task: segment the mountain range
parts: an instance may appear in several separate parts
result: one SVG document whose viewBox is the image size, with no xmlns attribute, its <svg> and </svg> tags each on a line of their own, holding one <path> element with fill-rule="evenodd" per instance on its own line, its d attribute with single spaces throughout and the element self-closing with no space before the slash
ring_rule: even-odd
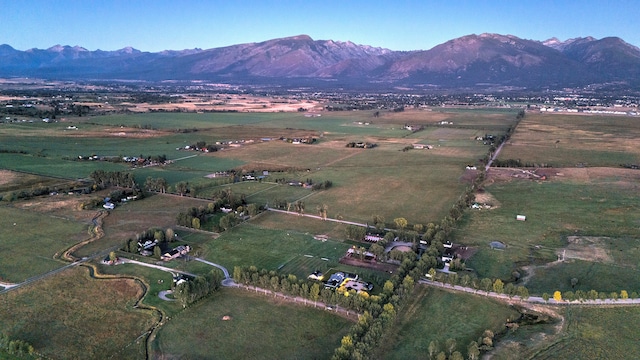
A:
<svg viewBox="0 0 640 360">
<path fill-rule="evenodd" d="M 194 49 L 177 51 L 143 52 L 129 47 L 114 51 L 90 51 L 84 48 L 57 45 L 47 49 L 17 50 L 8 45 L 0 45 L 0 77 L 29 77 L 64 80 L 135 80 L 156 81 L 173 80 L 180 81 L 199 80 L 241 84 L 299 85 L 371 87 L 391 87 L 406 86 L 439 89 L 552 89 L 605 86 L 632 89 L 640 88 L 640 49 L 616 37 L 598 39 L 587 37 L 561 41 L 555 38 L 544 41 L 526 40 L 514 35 L 486 34 L 469 35 L 451 40 L 427 50 L 397 51 L 346 42 L 327 40 L 316 40 L 304 35 L 209 49 Z"/>
</svg>

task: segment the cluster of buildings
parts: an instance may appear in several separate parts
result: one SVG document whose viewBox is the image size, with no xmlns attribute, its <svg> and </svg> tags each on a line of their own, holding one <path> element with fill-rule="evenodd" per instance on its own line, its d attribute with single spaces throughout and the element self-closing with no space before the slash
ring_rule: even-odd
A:
<svg viewBox="0 0 640 360">
<path fill-rule="evenodd" d="M 324 288 L 340 291 L 346 291 L 355 290 L 357 293 L 370 291 L 374 288 L 372 283 L 362 281 L 357 274 L 347 273 L 338 271 L 330 275 L 328 279 L 324 283 Z M 324 281 L 324 275 L 319 271 L 315 271 L 308 276 L 309 279 L 319 281 Z"/>
</svg>

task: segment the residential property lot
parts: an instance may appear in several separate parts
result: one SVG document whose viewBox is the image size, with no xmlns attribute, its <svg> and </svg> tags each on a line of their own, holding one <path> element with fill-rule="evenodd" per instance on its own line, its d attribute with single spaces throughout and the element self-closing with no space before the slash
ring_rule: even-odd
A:
<svg viewBox="0 0 640 360">
<path fill-rule="evenodd" d="M 220 292 L 184 311 L 166 323 L 158 335 L 153 347 L 156 356 L 196 358 L 246 359 L 325 359 L 329 358 L 352 322 L 319 308 L 309 307 L 237 289 L 225 289 Z"/>
</svg>

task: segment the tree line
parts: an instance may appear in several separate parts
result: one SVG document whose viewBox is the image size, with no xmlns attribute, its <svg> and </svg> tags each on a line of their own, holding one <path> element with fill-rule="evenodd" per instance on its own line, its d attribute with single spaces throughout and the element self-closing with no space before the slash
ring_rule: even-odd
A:
<svg viewBox="0 0 640 360">
<path fill-rule="evenodd" d="M 12 339 L 5 333 L 0 333 L 0 356 L 4 352 L 16 357 L 21 358 L 26 355 L 32 356 L 36 354 L 33 346 L 24 340 Z"/>
<path fill-rule="evenodd" d="M 634 291 L 629 294 L 627 290 L 621 290 L 620 293 L 616 292 L 599 292 L 593 289 L 589 291 L 576 290 L 575 292 L 571 291 L 559 292 L 561 291 L 555 291 L 552 298 L 557 302 L 565 301 L 569 302 L 576 301 L 576 300 L 582 302 L 588 300 L 604 300 L 609 299 L 613 300 L 624 299 L 638 299 L 640 296 L 638 292 Z M 545 292 L 541 296 L 545 301 L 549 301 L 551 295 Z"/>
<path fill-rule="evenodd" d="M 204 276 L 196 276 L 195 278 L 182 282 L 174 287 L 173 294 L 177 301 L 185 308 L 190 305 L 220 289 L 223 276 L 219 270 L 214 269 Z"/>
<path fill-rule="evenodd" d="M 147 241 L 158 241 L 154 249 L 154 256 L 159 259 L 162 255 L 163 248 L 166 248 L 168 243 L 176 241 L 175 231 L 171 228 L 164 229 L 153 227 L 136 234 L 135 238 L 129 238 L 125 240 L 121 249 L 122 251 L 135 254 L 139 252 L 143 244 Z"/>
<path fill-rule="evenodd" d="M 112 171 L 96 170 L 91 172 L 89 176 L 94 183 L 97 188 L 103 189 L 109 186 L 114 186 L 128 188 L 132 189 L 137 187 L 134 175 L 130 172 L 116 171 Z"/>
</svg>

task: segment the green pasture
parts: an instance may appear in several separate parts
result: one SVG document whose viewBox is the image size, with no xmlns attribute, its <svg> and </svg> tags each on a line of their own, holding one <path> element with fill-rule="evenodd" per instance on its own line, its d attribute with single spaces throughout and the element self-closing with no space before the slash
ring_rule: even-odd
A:
<svg viewBox="0 0 640 360">
<path fill-rule="evenodd" d="M 176 301 L 171 302 L 160 299 L 158 295 L 160 291 L 170 290 L 173 282 L 173 277 L 171 273 L 157 269 L 131 264 L 121 264 L 114 266 L 105 265 L 100 262 L 96 266 L 100 274 L 112 275 L 125 277 L 129 276 L 142 279 L 148 288 L 144 300 L 144 304 L 162 309 L 168 316 L 172 316 L 183 310 L 182 306 Z"/>
<path fill-rule="evenodd" d="M 106 216 L 103 220 L 104 237 L 98 240 L 85 245 L 76 252 L 76 256 L 87 256 L 103 249 L 117 245 L 123 245 L 128 238 L 135 238 L 135 235 L 153 227 L 157 227 L 165 229 L 169 227 L 175 228 L 177 214 L 181 211 L 185 211 L 190 207 L 206 206 L 207 202 L 203 200 L 172 195 L 165 195 L 157 194 L 143 199 L 119 205 Z"/>
<path fill-rule="evenodd" d="M 0 295 L 0 330 L 11 338 L 24 340 L 33 345 L 36 351 L 46 358 L 60 358 L 63 353 L 65 358 L 101 358 L 112 356 L 121 359 L 139 359 L 144 357 L 144 341 L 139 341 L 139 337 L 146 333 L 157 320 L 157 314 L 147 310 L 132 308 L 142 291 L 140 285 L 132 280 L 112 279 L 92 279 L 89 275 L 89 270 L 85 268 L 73 268 L 18 289 Z"/>
<path fill-rule="evenodd" d="M 291 113 L 259 113 L 205 113 L 201 114 L 185 113 L 153 113 L 131 114 L 119 114 L 100 117 L 89 118 L 86 121 L 114 126 L 145 127 L 156 129 L 172 130 L 179 129 L 191 129 L 214 128 L 231 126 L 257 125 L 267 122 L 267 123 L 279 120 L 289 120 L 293 118 L 303 118 L 303 114 Z"/>
<path fill-rule="evenodd" d="M 590 360 L 607 359 L 633 359 L 640 358 L 640 349 L 637 345 L 637 329 L 636 325 L 640 319 L 640 307 L 624 307 L 606 308 L 571 306 L 563 309 L 562 314 L 566 320 L 566 330 L 559 336 L 552 337 L 546 341 L 542 341 L 539 346 L 528 347 L 518 346 L 517 350 L 510 346 L 492 357 L 499 360 L 506 359 L 513 359 L 514 350 L 518 353 L 520 359 L 557 359 L 561 360 L 578 359 Z"/>
<path fill-rule="evenodd" d="M 76 179 L 87 178 L 91 172 L 96 170 L 115 171 L 121 171 L 125 169 L 124 165 L 106 162 L 84 161 L 63 160 L 59 158 L 39 157 L 30 155 L 16 154 L 0 153 L 0 166 L 5 169 L 19 171 L 47 176 L 58 177 L 68 179 Z"/>
<path fill-rule="evenodd" d="M 216 239 L 204 244 L 202 257 L 208 260 L 222 265 L 231 270 L 235 266 L 249 266 L 253 265 L 260 269 L 277 270 L 296 257 L 307 254 L 317 257 L 324 257 L 335 261 L 345 254 L 350 245 L 334 241 L 323 242 L 315 239 L 309 234 L 284 230 L 276 230 L 259 227 L 248 223 L 243 224 L 223 233 Z M 286 224 L 282 227 L 286 229 Z"/>
<path fill-rule="evenodd" d="M 0 279 L 9 282 L 21 282 L 29 278 L 63 267 L 66 263 L 59 260 L 54 260 L 54 256 L 77 242 L 89 237 L 86 230 L 88 225 L 66 219 L 32 211 L 24 210 L 3 205 L 0 209 L 0 251 L 6 255 L 0 257 Z"/>
<path fill-rule="evenodd" d="M 313 170 L 321 166 L 324 166 L 358 151 L 357 149 L 350 149 L 342 146 L 338 147 L 323 146 L 323 144 L 293 144 L 277 140 L 216 152 L 214 156 L 222 158 L 230 158 L 242 161 L 254 170 L 292 169 Z"/>
<path fill-rule="evenodd" d="M 190 307 L 166 323 L 160 330 L 153 344 L 155 357 L 170 357 L 177 356 L 190 358 L 251 359 L 326 359 L 330 357 L 351 325 L 349 321 L 319 309 L 275 301 L 269 297 L 237 289 L 225 289 Z M 221 320 L 225 316 L 230 316 L 229 320 Z"/>
<path fill-rule="evenodd" d="M 448 213 L 451 206 L 468 185 L 458 179 L 464 173 L 462 166 L 449 165 L 429 166 L 424 164 L 421 168 L 399 165 L 381 165 L 379 166 L 365 166 L 356 168 L 346 167 L 335 167 L 317 172 L 314 176 L 318 178 L 330 179 L 334 185 L 328 190 L 319 192 L 305 199 L 306 213 L 317 213 L 316 207 L 324 204 L 328 206 L 328 217 L 337 218 L 364 223 L 371 222 L 373 215 L 383 215 L 390 227 L 393 223 L 393 218 L 405 217 L 411 224 L 437 222 Z"/>
<path fill-rule="evenodd" d="M 640 215 L 640 200 L 637 196 L 636 191 L 625 182 L 608 181 L 604 180 L 590 184 L 559 181 L 538 182 L 526 180 L 496 183 L 485 188 L 494 196 L 501 205 L 491 210 L 473 210 L 468 212 L 463 223 L 455 233 L 456 241 L 469 246 L 479 247 L 479 252 L 466 264 L 483 277 L 509 279 L 513 270 L 518 266 L 543 264 L 557 259 L 556 251 L 564 246 L 567 235 L 604 236 L 614 238 L 640 238 L 637 220 Z M 493 241 L 502 241 L 507 247 L 503 250 L 490 250 L 489 243 Z M 516 215 L 526 215 L 527 221 L 516 221 Z"/>
<path fill-rule="evenodd" d="M 429 344 L 435 340 L 439 346 L 436 354 L 441 351 L 448 352 L 445 348 L 445 344 L 448 339 L 454 339 L 456 343 L 456 350 L 461 352 L 466 359 L 467 353 L 467 347 L 471 341 L 477 341 L 484 331 L 488 329 L 497 334 L 503 331 L 505 322 L 519 318 L 519 313 L 514 309 L 504 304 L 483 297 L 470 294 L 455 293 L 421 285 L 417 288 L 412 300 L 399 315 L 395 331 L 392 331 L 388 343 L 382 346 L 380 358 L 391 359 L 410 359 L 429 358 Z"/>
<path fill-rule="evenodd" d="M 0 184 L 0 194 L 10 191 L 16 191 L 33 189 L 37 189 L 43 187 L 54 188 L 58 187 L 62 188 L 73 185 L 73 182 L 61 179 L 17 172 L 10 173 L 11 181 Z"/>
<path fill-rule="evenodd" d="M 154 136 L 142 138 L 123 136 L 113 136 L 105 133 L 99 129 L 95 129 L 82 136 L 74 136 L 50 130 L 42 134 L 38 133 L 19 136 L 9 133 L 0 135 L 1 144 L 0 149 L 7 151 L 24 151 L 30 154 L 36 154 L 53 158 L 65 158 L 75 159 L 79 156 L 88 156 L 92 155 L 105 156 L 143 156 L 165 155 L 170 159 L 183 156 L 184 152 L 177 151 L 176 147 L 187 145 L 184 135 L 159 133 Z"/>
<path fill-rule="evenodd" d="M 597 291 L 606 293 L 615 292 L 619 294 L 621 290 L 626 290 L 630 295 L 632 291 L 640 292 L 640 271 L 637 266 L 632 267 L 618 266 L 615 264 L 605 264 L 596 262 L 573 259 L 551 267 L 536 269 L 533 277 L 528 281 L 526 285 L 530 292 L 540 294 L 546 292 L 550 294 L 557 290 L 563 292 L 580 290 L 587 292 L 593 289 Z M 571 286 L 571 279 L 578 278 L 578 284 L 574 287 Z"/>
<path fill-rule="evenodd" d="M 636 143 L 640 135 L 640 124 L 635 118 L 620 116 L 586 116 L 543 114 L 527 114 L 518 127 L 516 131 L 500 154 L 499 159 L 519 159 L 524 163 L 545 163 L 557 167 L 575 166 L 580 163 L 589 166 L 606 166 L 617 167 L 621 164 L 638 164 L 640 160 L 640 149 Z"/>
<path fill-rule="evenodd" d="M 284 229 L 302 233 L 307 233 L 311 235 L 325 235 L 329 238 L 335 240 L 341 240 L 345 238 L 345 233 L 346 225 L 331 221 L 322 221 L 316 218 L 304 217 L 274 212 L 265 212 L 251 220 L 251 223 L 260 227 L 272 229 Z M 305 212 L 309 214 L 316 214 L 315 209 L 308 208 Z"/>
</svg>

